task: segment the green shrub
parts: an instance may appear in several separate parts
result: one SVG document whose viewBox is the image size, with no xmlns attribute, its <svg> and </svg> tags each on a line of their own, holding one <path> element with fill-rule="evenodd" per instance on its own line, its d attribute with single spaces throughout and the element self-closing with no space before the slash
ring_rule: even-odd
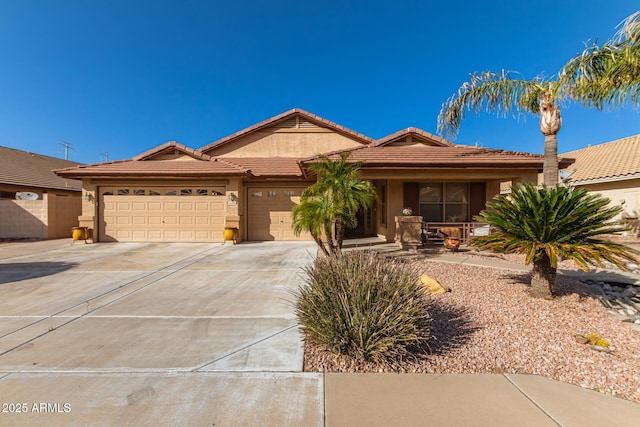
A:
<svg viewBox="0 0 640 427">
<path fill-rule="evenodd" d="M 297 318 L 303 329 L 307 340 L 324 346 L 334 353 L 374 362 L 388 362 L 402 357 L 408 353 L 408 346 L 424 344 L 429 338 L 428 302 L 419 284 L 420 274 L 416 269 L 396 261 L 380 257 L 371 252 L 356 251 L 317 259 L 315 264 L 306 268 L 305 285 L 301 286 L 295 294 L 296 300 L 295 306 Z"/>
</svg>

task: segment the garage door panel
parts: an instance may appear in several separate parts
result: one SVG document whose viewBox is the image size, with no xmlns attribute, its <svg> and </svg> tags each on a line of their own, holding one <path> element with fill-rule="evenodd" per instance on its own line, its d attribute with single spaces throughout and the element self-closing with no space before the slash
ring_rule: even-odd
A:
<svg viewBox="0 0 640 427">
<path fill-rule="evenodd" d="M 178 220 L 177 217 L 173 216 L 164 216 L 163 219 L 162 223 L 166 224 L 167 225 L 176 225 L 178 224 Z"/>
<path fill-rule="evenodd" d="M 225 221 L 225 196 L 211 196 L 211 194 L 224 194 L 224 188 L 217 187 L 213 188 L 198 187 L 199 191 L 194 191 L 189 194 L 173 187 L 162 188 L 158 187 L 149 188 L 137 187 L 135 193 L 131 188 L 128 192 L 111 189 L 106 193 L 101 189 L 100 195 L 101 215 L 99 239 L 103 241 L 155 241 L 160 242 L 183 241 L 203 242 L 212 241 L 222 241 Z"/>
<path fill-rule="evenodd" d="M 148 216 L 147 219 L 149 225 L 158 225 L 162 224 L 162 218 L 159 216 Z"/>
<path fill-rule="evenodd" d="M 194 222 L 194 218 L 189 216 L 190 217 L 184 216 L 182 216 L 178 218 L 178 223 L 181 225 L 192 225 Z"/>
<path fill-rule="evenodd" d="M 196 240 L 198 240 L 202 241 L 203 240 L 207 240 L 211 238 L 210 233 L 209 231 L 203 230 L 197 230 L 194 232 L 194 236 Z"/>
<path fill-rule="evenodd" d="M 215 222 L 211 221 L 210 222 L 210 217 L 206 216 L 196 216 L 192 219 L 194 219 L 194 223 L 197 225 L 209 225 L 210 223 L 212 224 Z"/>
<path fill-rule="evenodd" d="M 133 216 L 132 219 L 132 224 L 135 225 L 146 225 L 147 223 L 147 217 L 143 216 Z"/>
<path fill-rule="evenodd" d="M 162 236 L 166 239 L 175 240 L 177 240 L 178 236 L 178 234 L 177 230 L 168 230 L 164 231 L 164 236 Z"/>
<path fill-rule="evenodd" d="M 135 230 L 131 232 L 131 237 L 134 239 L 146 240 L 147 236 L 147 232 L 143 230 L 141 230 L 135 231 Z"/>
<path fill-rule="evenodd" d="M 117 216 L 115 219 L 115 223 L 119 225 L 130 225 L 131 223 L 131 217 L 126 216 Z"/>
<path fill-rule="evenodd" d="M 147 235 L 147 240 L 154 241 L 161 241 L 163 236 L 163 234 L 161 230 L 148 230 Z"/>
</svg>

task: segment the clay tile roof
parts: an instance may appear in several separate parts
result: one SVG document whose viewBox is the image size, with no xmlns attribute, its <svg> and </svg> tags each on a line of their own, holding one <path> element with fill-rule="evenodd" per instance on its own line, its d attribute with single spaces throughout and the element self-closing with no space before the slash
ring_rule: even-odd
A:
<svg viewBox="0 0 640 427">
<path fill-rule="evenodd" d="M 390 144 L 396 140 L 409 135 L 416 135 L 422 138 L 427 140 L 435 145 L 444 146 L 455 146 L 455 144 L 436 135 L 430 133 L 418 128 L 412 127 L 406 128 L 408 129 L 403 129 L 376 141 L 374 145 L 377 146 L 382 146 Z"/>
<path fill-rule="evenodd" d="M 602 180 L 608 181 L 640 177 L 640 135 L 633 136 L 609 142 L 566 153 L 562 156 L 575 158 L 575 163 L 566 171 L 571 174 L 570 182 L 576 184 Z"/>
<path fill-rule="evenodd" d="M 89 177 L 186 177 L 231 176 L 246 176 L 249 172 L 241 167 L 220 159 L 213 159 L 206 161 L 174 161 L 168 160 L 148 161 L 130 160 L 80 166 L 72 168 L 59 169 L 54 172 L 60 176 L 78 178 Z"/>
<path fill-rule="evenodd" d="M 295 108 L 254 125 L 202 147 L 199 151 L 205 153 L 209 150 L 224 145 L 253 132 L 269 127 L 280 121 L 284 120 L 295 115 L 298 115 L 325 127 L 335 131 L 355 138 L 366 144 L 372 143 L 373 139 L 367 136 L 325 119 L 321 117 L 298 108 Z"/>
<path fill-rule="evenodd" d="M 170 141 L 136 156 L 131 160 L 145 160 L 164 153 L 177 150 L 196 159 L 203 160 L 209 160 L 212 158 L 207 155 L 202 153 L 198 150 L 195 150 L 186 146 L 175 141 Z"/>
<path fill-rule="evenodd" d="M 304 176 L 299 164 L 299 159 L 295 158 L 269 157 L 271 158 L 254 158 L 246 157 L 238 158 L 224 157 L 224 160 L 249 171 L 252 176 L 259 177 L 285 177 L 298 178 Z"/>
<path fill-rule="evenodd" d="M 387 167 L 392 168 L 420 168 L 431 167 L 435 168 L 466 167 L 499 168 L 509 167 L 532 168 L 542 169 L 543 161 L 543 155 L 520 152 L 458 145 L 454 146 L 422 146 L 418 147 L 404 146 L 376 146 L 359 147 L 351 150 L 343 150 L 326 154 L 330 158 L 336 158 L 342 152 L 351 151 L 350 161 L 359 161 L 364 162 L 363 168 Z M 561 158 L 559 162 L 561 167 L 565 167 L 571 164 L 572 159 Z M 319 157 L 315 156 L 301 161 L 302 165 L 317 161 Z"/>
<path fill-rule="evenodd" d="M 81 182 L 63 178 L 57 176 L 53 173 L 53 169 L 64 168 L 81 164 L 79 163 L 33 153 L 0 146 L 0 183 L 5 184 L 44 188 L 47 189 L 81 190 Z"/>
</svg>

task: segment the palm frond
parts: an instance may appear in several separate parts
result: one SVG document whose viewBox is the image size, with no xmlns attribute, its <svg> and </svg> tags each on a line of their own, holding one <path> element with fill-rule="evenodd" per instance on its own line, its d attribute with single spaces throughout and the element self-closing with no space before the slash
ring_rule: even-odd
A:
<svg viewBox="0 0 640 427">
<path fill-rule="evenodd" d="M 615 39 L 618 43 L 640 43 L 640 11 L 637 11 L 628 17 L 619 25 L 620 29 L 616 34 Z"/>
<path fill-rule="evenodd" d="M 454 138 L 459 130 L 461 122 L 469 111 L 474 114 L 482 112 L 494 112 L 500 117 L 506 117 L 510 115 L 518 115 L 522 113 L 531 113 L 536 114 L 539 110 L 539 103 L 542 92 L 547 90 L 542 79 L 529 80 L 513 78 L 509 72 L 504 70 L 500 73 L 486 72 L 471 74 L 470 81 L 466 82 L 459 88 L 458 92 L 443 104 L 438 119 L 438 131 L 445 136 Z"/>
<path fill-rule="evenodd" d="M 631 15 L 621 24 L 621 28 L 613 39 L 605 41 L 600 47 L 597 43 L 586 46 L 584 50 L 565 65 L 559 74 L 559 81 L 566 94 L 586 106 L 592 106 L 600 109 L 605 108 L 620 108 L 629 101 L 632 105 L 640 106 L 640 11 Z"/>
</svg>

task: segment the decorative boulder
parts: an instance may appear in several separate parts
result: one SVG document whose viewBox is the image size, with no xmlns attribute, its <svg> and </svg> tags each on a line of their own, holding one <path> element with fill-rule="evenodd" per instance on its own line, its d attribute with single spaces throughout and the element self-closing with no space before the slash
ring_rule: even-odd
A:
<svg viewBox="0 0 640 427">
<path fill-rule="evenodd" d="M 439 294 L 448 292 L 451 290 L 447 286 L 440 283 L 436 280 L 426 274 L 423 274 L 420 279 L 420 282 L 426 294 Z"/>
</svg>

